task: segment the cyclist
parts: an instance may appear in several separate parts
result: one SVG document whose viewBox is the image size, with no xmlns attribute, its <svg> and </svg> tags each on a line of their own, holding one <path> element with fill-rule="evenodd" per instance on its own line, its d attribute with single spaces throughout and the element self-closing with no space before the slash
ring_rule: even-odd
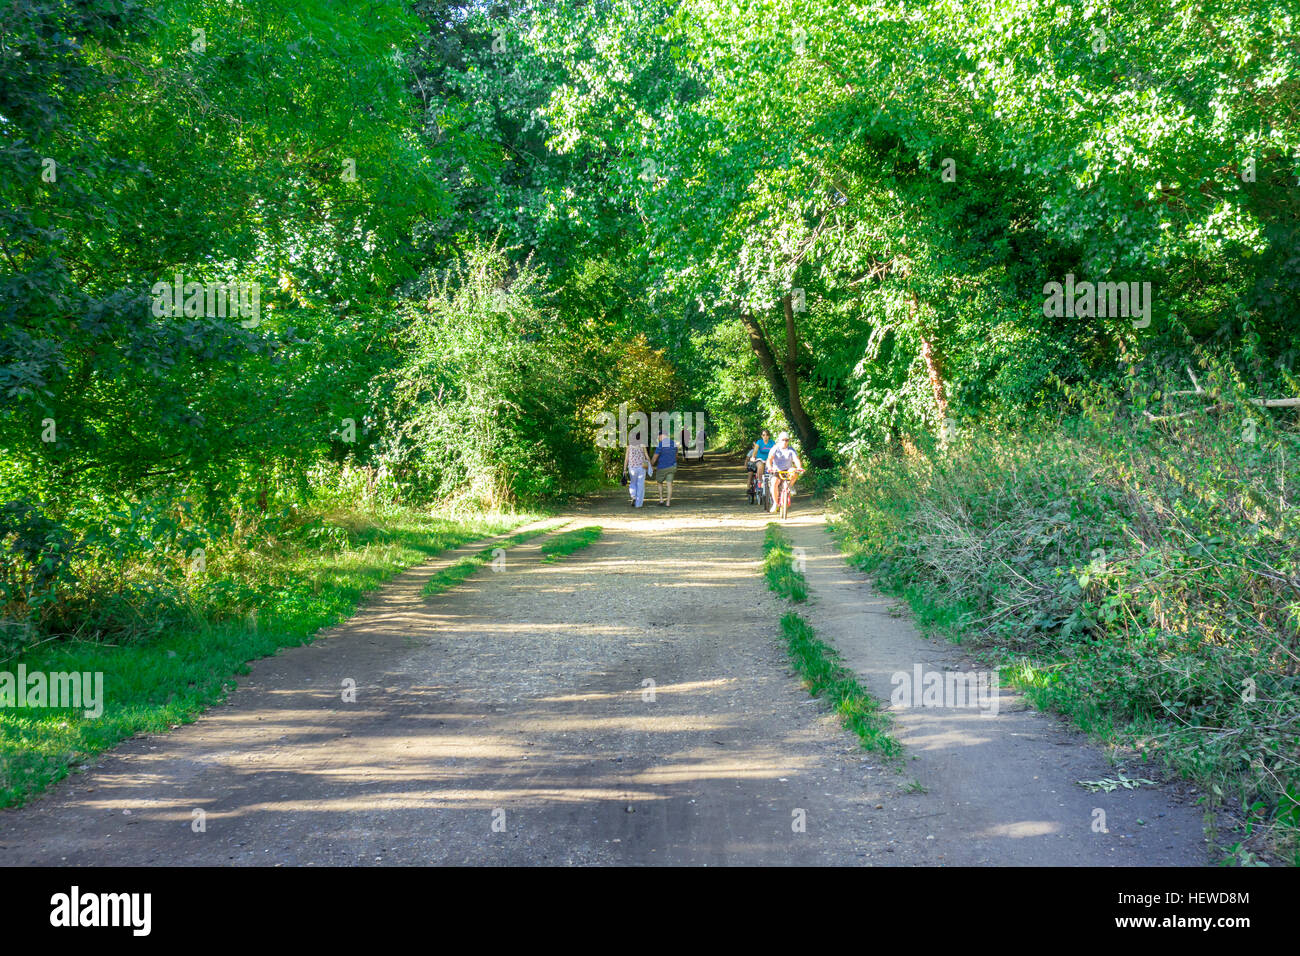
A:
<svg viewBox="0 0 1300 956">
<path fill-rule="evenodd" d="M 759 440 L 754 443 L 746 460 L 747 469 L 753 461 L 759 485 L 761 488 L 767 459 L 775 444 L 770 437 L 770 433 L 767 429 L 763 429 Z"/>
<path fill-rule="evenodd" d="M 772 505 L 769 512 L 776 512 L 779 506 L 777 493 L 778 471 L 786 471 L 792 468 L 796 471 L 801 473 L 805 470 L 797 453 L 789 444 L 789 433 L 783 431 L 778 435 L 775 446 L 771 449 L 767 456 L 767 466 L 766 471 L 770 479 Z"/>
</svg>

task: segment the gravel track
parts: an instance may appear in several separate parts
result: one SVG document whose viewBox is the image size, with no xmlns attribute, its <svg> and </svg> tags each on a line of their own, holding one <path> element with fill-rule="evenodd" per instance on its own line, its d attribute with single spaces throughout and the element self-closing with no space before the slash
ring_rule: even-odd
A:
<svg viewBox="0 0 1300 956">
<path fill-rule="evenodd" d="M 766 517 L 745 502 L 738 463 L 683 464 L 670 510 L 648 504 L 636 512 L 617 488 L 575 506 L 569 528 L 599 523 L 606 531 L 594 545 L 553 563 L 540 561 L 542 537 L 508 550 L 503 570 L 488 569 L 433 599 L 419 595 L 429 574 L 484 545 L 467 546 L 395 579 L 346 622 L 308 644 L 255 663 L 226 704 L 165 735 L 132 739 L 24 808 L 0 813 L 0 865 L 295 865 L 564 864 L 817 865 L 1003 863 L 1203 863 L 1199 813 L 1162 790 L 1105 795 L 1117 807 L 1109 835 L 1090 833 L 1087 809 L 1103 802 L 1090 794 L 1055 807 L 1039 793 L 1017 805 L 1018 780 L 1066 793 L 1081 773 L 1111 774 L 1099 754 L 1050 718 L 1035 714 L 1033 750 L 1005 735 L 979 759 L 944 763 L 934 757 L 986 739 L 999 722 L 966 715 L 943 728 L 949 739 L 916 747 L 924 727 L 905 726 L 905 738 L 922 757 L 900 774 L 861 749 L 792 674 L 777 624 L 787 607 L 767 591 L 759 570 Z M 813 597 L 804 613 L 879 690 L 881 673 L 931 647 L 844 566 L 822 529 L 818 506 L 800 497 L 790 527 L 808 553 Z M 1160 822 L 1158 839 L 1130 837 L 1130 808 Z M 356 681 L 356 703 L 343 703 L 341 686 Z M 205 830 L 194 832 L 195 810 L 205 813 Z M 960 787 L 941 783 L 954 773 L 964 774 Z M 916 777 L 929 792 L 907 792 Z"/>
</svg>

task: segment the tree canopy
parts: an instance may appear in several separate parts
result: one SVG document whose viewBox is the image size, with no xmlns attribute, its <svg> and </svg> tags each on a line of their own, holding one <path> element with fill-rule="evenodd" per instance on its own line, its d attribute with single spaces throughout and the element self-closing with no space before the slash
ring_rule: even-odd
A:
<svg viewBox="0 0 1300 956">
<path fill-rule="evenodd" d="M 1300 57 L 1292 11 L 1242 0 L 1063 5 L 1043 0 L 882 0 L 844 5 L 797 0 L 609 0 L 464 4 L 431 0 L 351 8 L 316 2 L 181 0 L 154 9 L 128 0 L 50 1 L 0 11 L 1 250 L 0 378 L 3 492 L 57 517 L 149 496 L 191 498 L 218 513 L 236 499 L 260 504 L 318 460 L 349 460 L 390 473 L 407 492 L 524 501 L 571 493 L 605 473 L 591 417 L 623 401 L 676 403 L 706 409 L 722 439 L 746 443 L 759 423 L 790 425 L 813 460 L 834 468 L 873 448 L 984 423 L 1011 425 L 1061 413 L 1065 384 L 1122 383 L 1125 369 L 1178 369 L 1209 348 L 1260 394 L 1290 393 L 1298 283 L 1296 99 Z M 232 318 L 211 286 L 256 289 L 255 309 Z M 159 289 L 184 301 L 159 311 Z"/>
</svg>

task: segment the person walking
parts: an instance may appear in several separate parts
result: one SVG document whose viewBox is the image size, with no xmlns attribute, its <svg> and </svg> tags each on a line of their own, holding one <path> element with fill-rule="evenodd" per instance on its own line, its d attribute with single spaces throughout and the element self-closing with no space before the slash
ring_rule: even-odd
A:
<svg viewBox="0 0 1300 956">
<path fill-rule="evenodd" d="M 631 506 L 639 508 L 643 505 L 645 482 L 647 472 L 649 465 L 649 460 L 645 449 L 638 441 L 629 442 L 625 456 L 625 469 L 629 475 L 629 493 Z"/>
<path fill-rule="evenodd" d="M 677 445 L 674 439 L 670 437 L 666 431 L 660 430 L 651 464 L 654 470 L 659 492 L 659 505 L 670 508 L 671 503 L 672 487 L 677 461 Z"/>
<path fill-rule="evenodd" d="M 697 415 L 695 420 L 698 427 L 693 431 L 685 417 L 679 433 L 679 442 L 685 458 L 692 462 L 703 463 L 706 437 L 702 416 Z"/>
</svg>

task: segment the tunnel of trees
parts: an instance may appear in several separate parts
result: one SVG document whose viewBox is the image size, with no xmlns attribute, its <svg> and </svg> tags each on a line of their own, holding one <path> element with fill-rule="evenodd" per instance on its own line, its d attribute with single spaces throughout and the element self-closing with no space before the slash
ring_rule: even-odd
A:
<svg viewBox="0 0 1300 956">
<path fill-rule="evenodd" d="M 834 506 L 846 552 L 886 586 L 930 606 L 935 623 L 1002 652 L 1027 688 L 1089 729 L 1115 725 L 1292 840 L 1300 819 L 1300 583 L 1295 361 L 1300 350 L 1300 27 L 1287 5 L 1248 0 L 1117 0 L 1109 5 L 1023 0 L 410 2 L 53 0 L 0 6 L 0 658 L 51 639 L 137 640 L 193 610 L 193 559 L 285 538 L 328 546 L 346 508 L 546 508 L 616 479 L 620 452 L 597 443 L 600 414 L 619 409 L 705 411 L 712 444 L 740 451 L 762 427 L 789 428 Z M 204 614 L 247 614 L 257 596 L 236 588 L 206 598 Z"/>
</svg>

